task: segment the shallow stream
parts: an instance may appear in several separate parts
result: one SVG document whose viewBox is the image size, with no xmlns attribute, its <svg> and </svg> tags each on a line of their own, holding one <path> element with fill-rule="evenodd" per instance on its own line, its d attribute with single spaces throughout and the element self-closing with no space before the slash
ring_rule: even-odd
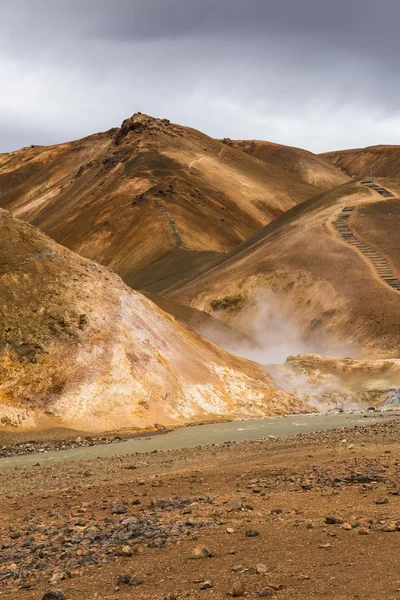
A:
<svg viewBox="0 0 400 600">
<path fill-rule="evenodd" d="M 65 450 L 51 451 L 4 458 L 0 459 L 0 468 L 24 467 L 39 463 L 43 465 L 62 462 L 94 459 L 98 457 L 107 457 L 166 450 L 232 442 L 261 439 L 269 436 L 282 437 L 302 433 L 308 433 L 345 427 L 350 428 L 355 426 L 369 425 L 391 419 L 399 418 L 399 413 L 354 413 L 334 414 L 300 415 L 210 424 L 178 428 L 162 435 L 138 437 L 110 444 L 75 448 Z"/>
</svg>

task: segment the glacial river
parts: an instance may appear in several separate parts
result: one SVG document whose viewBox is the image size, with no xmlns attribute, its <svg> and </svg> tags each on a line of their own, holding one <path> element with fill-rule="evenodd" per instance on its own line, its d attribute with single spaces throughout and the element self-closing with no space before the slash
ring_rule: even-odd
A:
<svg viewBox="0 0 400 600">
<path fill-rule="evenodd" d="M 137 437 L 119 442 L 108 444 L 37 453 L 0 459 L 0 468 L 26 467 L 38 463 L 43 465 L 69 461 L 88 460 L 97 458 L 148 452 L 217 444 L 236 441 L 255 440 L 265 438 L 269 436 L 282 437 L 302 433 L 307 433 L 342 428 L 349 428 L 359 425 L 368 425 L 400 417 L 399 411 L 389 411 L 381 413 L 356 413 L 301 415 L 219 423 L 179 428 L 160 435 Z"/>
</svg>

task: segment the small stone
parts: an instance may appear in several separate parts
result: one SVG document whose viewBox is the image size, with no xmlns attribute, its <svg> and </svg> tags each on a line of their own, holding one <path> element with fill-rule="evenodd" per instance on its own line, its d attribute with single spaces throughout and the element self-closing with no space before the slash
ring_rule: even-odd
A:
<svg viewBox="0 0 400 600">
<path fill-rule="evenodd" d="M 123 505 L 118 505 L 112 508 L 112 514 L 118 514 L 116 515 L 125 514 L 127 511 L 127 507 Z"/>
<path fill-rule="evenodd" d="M 64 600 L 65 596 L 62 590 L 52 590 L 52 591 L 45 593 L 43 597 L 42 596 L 42 600 Z"/>
<path fill-rule="evenodd" d="M 233 534 L 235 530 L 233 528 L 229 527 L 227 529 L 227 533 L 232 534 Z"/>
<path fill-rule="evenodd" d="M 237 565 L 233 567 L 232 566 L 232 571 L 236 573 L 241 572 L 243 572 L 247 569 L 242 565 Z"/>
<path fill-rule="evenodd" d="M 325 523 L 328 524 L 334 525 L 335 524 L 341 524 L 343 523 L 343 519 L 333 516 L 327 516 L 325 519 Z"/>
<path fill-rule="evenodd" d="M 389 502 L 388 498 L 383 498 L 381 499 L 377 499 L 375 502 L 376 505 L 381 505 L 388 504 Z"/>
<path fill-rule="evenodd" d="M 57 572 L 53 574 L 49 581 L 49 582 L 51 585 L 55 585 L 59 583 L 63 580 L 65 579 L 66 575 L 64 572 Z"/>
<path fill-rule="evenodd" d="M 142 585 L 144 581 L 143 578 L 142 578 L 138 576 L 132 576 L 129 585 L 132 586 L 137 586 Z"/>
<path fill-rule="evenodd" d="M 325 544 L 320 544 L 319 547 L 321 549 L 331 549 L 332 547 L 333 546 L 329 543 Z"/>
<path fill-rule="evenodd" d="M 342 524 L 341 529 L 348 531 L 352 530 L 352 527 L 350 523 L 346 522 Z"/>
<path fill-rule="evenodd" d="M 258 531 L 254 530 L 247 530 L 245 534 L 246 537 L 256 537 L 260 535 Z"/>
<path fill-rule="evenodd" d="M 121 522 L 121 525 L 125 526 L 130 525 L 134 525 L 138 523 L 138 519 L 135 517 L 131 517 L 133 516 L 129 517 L 128 517 Z"/>
<path fill-rule="evenodd" d="M 358 533 L 361 535 L 366 535 L 370 534 L 370 530 L 364 527 L 360 527 L 362 528 L 359 528 Z"/>
<path fill-rule="evenodd" d="M 193 557 L 197 559 L 213 557 L 214 555 L 212 551 L 206 547 L 204 546 L 198 546 L 194 549 L 193 553 Z"/>
<path fill-rule="evenodd" d="M 272 597 L 276 595 L 275 591 L 270 587 L 267 587 L 265 588 L 259 592 L 258 593 L 259 596 L 262 597 Z"/>
<path fill-rule="evenodd" d="M 133 555 L 133 549 L 128 545 L 124 545 L 121 550 L 121 555 L 124 556 L 128 556 L 128 557 Z"/>
<path fill-rule="evenodd" d="M 209 589 L 213 587 L 213 583 L 209 580 L 205 580 L 200 586 L 201 591 L 202 590 Z"/>
<path fill-rule="evenodd" d="M 155 538 L 155 539 L 150 542 L 149 541 L 148 547 L 153 548 L 161 548 L 165 545 L 166 541 L 164 538 Z"/>
<path fill-rule="evenodd" d="M 118 576 L 117 585 L 129 585 L 132 578 L 132 576 L 128 574 L 123 574 Z"/>
<path fill-rule="evenodd" d="M 245 586 L 243 582 L 237 582 L 239 583 L 235 583 L 232 590 L 232 596 L 235 597 L 240 597 L 244 595 L 245 591 Z"/>
<path fill-rule="evenodd" d="M 264 574 L 268 572 L 268 567 L 264 564 L 260 564 L 256 565 L 256 573 L 259 574 Z"/>
</svg>

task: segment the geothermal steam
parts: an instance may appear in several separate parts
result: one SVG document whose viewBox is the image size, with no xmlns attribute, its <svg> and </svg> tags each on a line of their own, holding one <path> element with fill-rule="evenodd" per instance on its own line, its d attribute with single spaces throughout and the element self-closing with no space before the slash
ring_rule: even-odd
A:
<svg viewBox="0 0 400 600">
<path fill-rule="evenodd" d="M 207 328 L 198 332 L 234 355 L 260 363 L 274 378 L 277 385 L 286 391 L 301 397 L 306 403 L 315 407 L 319 411 L 339 408 L 348 410 L 359 409 L 366 406 L 382 404 L 398 396 L 395 391 L 400 384 L 400 361 L 367 361 L 348 358 L 353 352 L 321 332 L 317 334 L 300 328 L 291 316 L 294 312 L 294 308 L 286 298 L 277 297 L 267 289 L 259 292 L 238 314 L 229 316 L 229 324 L 247 335 L 248 343 L 242 341 L 232 344 L 231 340 L 227 341 L 220 332 Z"/>
</svg>

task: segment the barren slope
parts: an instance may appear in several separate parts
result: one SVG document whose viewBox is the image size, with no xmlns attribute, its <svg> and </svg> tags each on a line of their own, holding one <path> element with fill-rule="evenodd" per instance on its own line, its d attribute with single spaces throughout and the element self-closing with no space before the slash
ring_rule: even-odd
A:
<svg viewBox="0 0 400 600">
<path fill-rule="evenodd" d="M 368 176 L 377 177 L 391 177 L 396 178 L 400 177 L 400 146 L 396 145 L 378 145 L 364 148 L 330 152 L 319 155 L 321 158 L 347 173 L 348 175 L 356 177 L 364 177 Z"/>
<path fill-rule="evenodd" d="M 346 184 L 294 208 L 237 248 L 218 266 L 184 286 L 169 293 L 172 298 L 216 316 L 241 329 L 266 345 L 284 343 L 287 337 L 288 354 L 293 353 L 292 342 L 303 347 L 294 349 L 296 353 L 311 351 L 344 355 L 375 357 L 400 356 L 400 247 L 398 241 L 400 222 L 399 180 L 382 179 L 370 183 Z M 261 363 L 262 355 L 256 359 Z"/>
<path fill-rule="evenodd" d="M 230 250 L 283 212 L 317 193 L 316 188 L 273 166 L 264 164 L 242 152 L 231 148 L 195 130 L 172 124 L 167 119 L 155 119 L 139 113 L 123 122 L 122 127 L 76 141 L 51 147 L 31 147 L 0 156 L 0 206 L 9 210 L 15 215 L 34 224 L 58 242 L 84 256 L 111 267 L 131 286 L 157 292 L 203 269 L 222 253 Z"/>
<path fill-rule="evenodd" d="M 133 291 L 107 269 L 85 259 L 58 245 L 29 224 L 9 216 L 7 212 L 0 210 L 0 295 L 1 301 L 0 324 L 0 426 L 20 426 L 31 427 L 60 425 L 94 430 L 188 422 L 232 415 L 258 415 L 283 412 L 299 406 L 290 396 L 276 389 L 264 371 L 256 365 L 231 356 L 183 326 L 142 295 Z"/>
<path fill-rule="evenodd" d="M 233 140 L 226 138 L 222 141 L 231 147 L 239 149 L 256 158 L 287 173 L 291 173 L 303 181 L 324 190 L 328 190 L 349 181 L 350 177 L 322 157 L 305 150 L 298 148 L 270 142 L 258 140 Z"/>
</svg>

